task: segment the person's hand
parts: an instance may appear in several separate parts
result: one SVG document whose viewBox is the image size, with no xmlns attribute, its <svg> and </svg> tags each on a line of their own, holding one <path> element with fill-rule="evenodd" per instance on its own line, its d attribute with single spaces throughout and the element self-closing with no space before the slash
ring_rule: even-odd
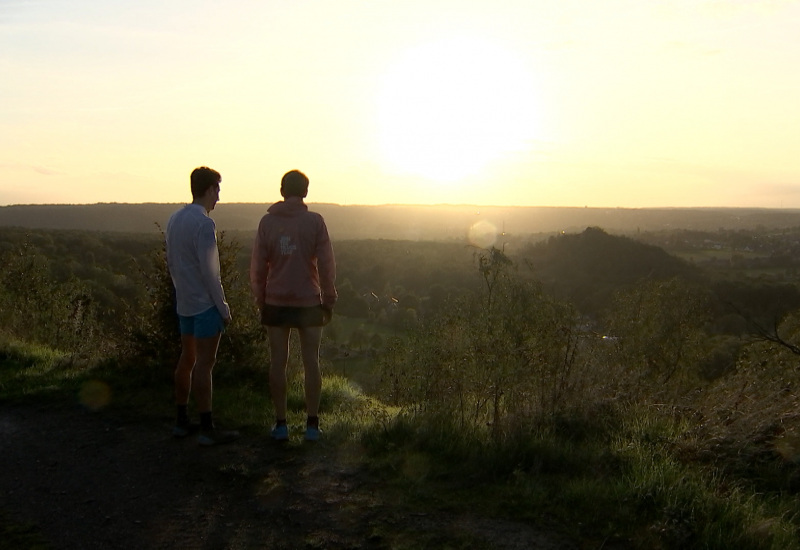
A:
<svg viewBox="0 0 800 550">
<path fill-rule="evenodd" d="M 230 325 L 232 321 L 232 317 L 229 316 L 229 317 L 223 319 L 224 324 L 226 327 Z"/>
<path fill-rule="evenodd" d="M 329 323 L 332 318 L 333 309 L 330 306 L 322 305 L 323 320 L 323 324 L 325 325 Z"/>
</svg>

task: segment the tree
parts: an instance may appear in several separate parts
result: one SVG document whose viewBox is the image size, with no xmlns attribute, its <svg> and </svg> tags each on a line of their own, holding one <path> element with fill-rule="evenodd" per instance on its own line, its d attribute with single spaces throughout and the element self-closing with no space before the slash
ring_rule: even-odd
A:
<svg viewBox="0 0 800 550">
<path fill-rule="evenodd" d="M 385 392 L 398 404 L 405 405 L 412 414 L 417 414 L 436 423 L 451 422 L 461 430 L 482 430 L 490 426 L 493 437 L 498 439 L 525 429 L 537 417 L 553 414 L 577 403 L 569 394 L 575 386 L 577 370 L 580 365 L 578 341 L 577 319 L 572 308 L 545 295 L 537 283 L 517 276 L 513 262 L 496 248 L 476 253 L 477 273 L 484 284 L 479 292 L 469 292 L 448 300 L 445 306 L 432 313 L 405 339 L 396 339 L 380 359 Z"/>
<path fill-rule="evenodd" d="M 63 282 L 55 281 L 51 273 L 49 260 L 26 242 L 5 252 L 0 259 L 0 320 L 5 331 L 19 338 L 52 346 L 69 352 L 92 354 L 105 347 L 106 342 L 100 342 L 101 333 L 98 329 L 93 298 L 88 286 L 73 278 Z"/>
<path fill-rule="evenodd" d="M 681 370 L 685 371 L 693 366 L 707 337 L 702 327 L 710 320 L 709 295 L 700 288 L 677 278 L 666 281 L 645 280 L 629 290 L 617 292 L 606 325 L 609 333 L 615 337 L 617 361 L 634 377 L 665 383 Z"/>
</svg>

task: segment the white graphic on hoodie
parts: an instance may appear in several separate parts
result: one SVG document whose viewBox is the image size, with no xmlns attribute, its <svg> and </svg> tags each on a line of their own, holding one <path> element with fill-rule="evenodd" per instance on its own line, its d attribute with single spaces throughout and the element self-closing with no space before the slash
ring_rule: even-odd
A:
<svg viewBox="0 0 800 550">
<path fill-rule="evenodd" d="M 290 244 L 291 238 L 285 235 L 280 237 L 280 246 L 282 255 L 290 255 L 297 249 L 296 245 Z"/>
</svg>

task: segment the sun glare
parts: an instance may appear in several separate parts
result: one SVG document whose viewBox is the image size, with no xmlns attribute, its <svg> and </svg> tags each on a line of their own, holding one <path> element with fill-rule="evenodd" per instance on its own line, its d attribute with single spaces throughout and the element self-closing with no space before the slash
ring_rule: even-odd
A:
<svg viewBox="0 0 800 550">
<path fill-rule="evenodd" d="M 525 149 L 535 136 L 537 125 L 537 103 L 533 78 L 524 63 L 510 51 L 488 41 L 465 38 L 445 40 L 419 46 L 406 52 L 386 73 L 379 96 L 378 115 L 382 154 L 393 170 L 441 181 L 454 182 L 478 172 L 492 162 L 508 154 Z"/>
</svg>

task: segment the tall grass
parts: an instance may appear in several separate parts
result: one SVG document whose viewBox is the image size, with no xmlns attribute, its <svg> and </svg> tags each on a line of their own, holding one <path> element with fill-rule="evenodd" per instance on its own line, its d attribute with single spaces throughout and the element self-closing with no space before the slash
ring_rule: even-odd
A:
<svg viewBox="0 0 800 550">
<path fill-rule="evenodd" d="M 395 341 L 381 362 L 385 385 L 383 395 L 402 410 L 389 425 L 364 436 L 378 458 L 400 472 L 405 461 L 427 464 L 425 479 L 446 481 L 454 479 L 480 480 L 481 492 L 471 497 L 480 501 L 485 483 L 508 490 L 507 496 L 492 503 L 499 513 L 542 517 L 554 514 L 587 537 L 603 541 L 622 538 L 645 548 L 800 548 L 797 486 L 790 483 L 799 476 L 794 446 L 797 416 L 796 372 L 786 368 L 788 357 L 775 360 L 774 349 L 769 352 L 770 376 L 745 364 L 733 375 L 712 382 L 701 378 L 699 365 L 704 358 L 703 338 L 703 294 L 675 280 L 658 284 L 648 281 L 619 298 L 614 319 L 617 338 L 610 341 L 588 335 L 570 308 L 562 306 L 519 277 L 496 250 L 480 259 L 479 270 L 486 283 L 485 292 L 455 303 L 406 339 Z M 395 453 L 388 460 L 381 449 L 391 446 Z"/>
<path fill-rule="evenodd" d="M 69 354 L 37 343 L 29 343 L 0 332 L 0 395 L 7 400 L 14 400 L 34 395 L 45 396 L 49 393 L 59 392 L 64 384 L 79 375 L 80 371 L 72 362 Z"/>
</svg>

